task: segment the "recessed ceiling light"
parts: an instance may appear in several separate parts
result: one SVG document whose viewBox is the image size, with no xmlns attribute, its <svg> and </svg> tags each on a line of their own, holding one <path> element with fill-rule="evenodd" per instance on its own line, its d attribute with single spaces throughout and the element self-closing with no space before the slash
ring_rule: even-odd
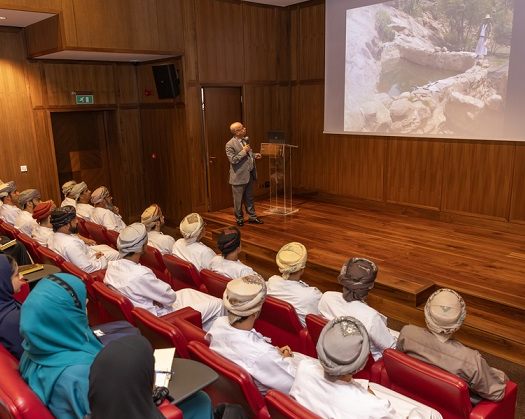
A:
<svg viewBox="0 0 525 419">
<path fill-rule="evenodd" d="M 3 16 L 0 16 L 0 20 L 7 20 L 7 17 Z"/>
</svg>

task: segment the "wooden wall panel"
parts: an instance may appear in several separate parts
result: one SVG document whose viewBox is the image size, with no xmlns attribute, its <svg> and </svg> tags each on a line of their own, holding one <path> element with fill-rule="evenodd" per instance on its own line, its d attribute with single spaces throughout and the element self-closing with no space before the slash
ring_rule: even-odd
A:
<svg viewBox="0 0 525 419">
<path fill-rule="evenodd" d="M 27 64 L 26 76 L 32 107 L 43 107 L 45 104 L 45 97 L 43 89 L 42 74 L 42 68 L 41 63 L 37 62 L 31 62 Z"/>
<path fill-rule="evenodd" d="M 484 215 L 490 217 L 504 219 L 508 217 L 509 209 L 515 145 L 506 143 L 493 142 L 451 142 L 446 144 L 445 149 L 446 158 L 444 164 L 443 198 L 442 209 L 449 211 Z"/>
<path fill-rule="evenodd" d="M 300 8 L 299 19 L 299 31 L 300 53 L 298 59 L 299 62 L 297 71 L 299 79 L 303 80 L 312 79 L 319 79 L 324 77 L 324 3 L 319 3 Z"/>
<path fill-rule="evenodd" d="M 276 9 L 265 6 L 254 5 L 249 3 L 244 3 L 242 8 L 243 12 L 243 18 L 242 22 L 244 29 L 244 58 L 245 72 L 244 76 L 246 81 L 276 80 L 277 75 L 279 43 L 280 33 L 278 32 L 280 28 Z"/>
<path fill-rule="evenodd" d="M 198 66 L 199 78 L 200 83 L 213 82 L 241 83 L 244 79 L 243 29 L 242 20 L 242 4 L 223 0 L 199 0 L 195 5 L 197 36 Z"/>
<path fill-rule="evenodd" d="M 8 9 L 23 10 L 41 12 L 57 13 L 61 11 L 63 7 L 63 2 L 68 2 L 71 0 L 0 0 L 0 8 L 6 8 Z"/>
<path fill-rule="evenodd" d="M 157 24 L 156 29 L 158 32 L 159 39 L 158 44 L 158 49 L 168 51 L 173 51 L 181 53 L 184 51 L 184 28 L 182 4 L 183 0 L 156 0 L 157 20 Z"/>
<path fill-rule="evenodd" d="M 387 185 L 386 200 L 390 202 L 439 209 L 441 205 L 442 180 L 443 176 L 444 143 L 438 140 L 410 139 L 396 138 L 392 137 L 385 140 L 388 145 L 388 158 L 386 164 L 386 181 Z"/>
<path fill-rule="evenodd" d="M 138 95 L 137 76 L 136 71 L 136 66 L 128 64 L 116 64 L 114 69 L 116 80 L 118 87 L 118 104 L 138 104 L 139 100 Z"/>
<path fill-rule="evenodd" d="M 49 106 L 66 106 L 70 107 L 75 105 L 75 97 L 71 92 L 82 91 L 90 92 L 94 95 L 95 105 L 116 104 L 116 90 L 114 81 L 113 66 L 108 64 L 77 64 L 45 63 L 44 67 Z"/>
<path fill-rule="evenodd" d="M 25 28 L 26 44 L 29 57 L 44 53 L 56 51 L 62 47 L 61 43 L 62 39 L 60 32 L 59 17 L 60 16 L 56 15 L 49 18 L 29 26 Z"/>
<path fill-rule="evenodd" d="M 510 221 L 525 222 L 525 144 L 520 144 L 516 146 L 516 152 L 514 166 L 514 170 L 512 186 L 512 196 L 510 216 Z"/>
</svg>

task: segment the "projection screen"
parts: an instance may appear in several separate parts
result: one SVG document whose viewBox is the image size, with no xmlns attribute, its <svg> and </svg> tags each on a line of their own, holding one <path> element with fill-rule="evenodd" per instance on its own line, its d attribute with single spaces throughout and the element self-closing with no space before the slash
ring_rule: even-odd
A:
<svg viewBox="0 0 525 419">
<path fill-rule="evenodd" d="M 326 0 L 325 73 L 325 133 L 382 135 L 493 140 L 525 140 L 525 0 Z"/>
</svg>

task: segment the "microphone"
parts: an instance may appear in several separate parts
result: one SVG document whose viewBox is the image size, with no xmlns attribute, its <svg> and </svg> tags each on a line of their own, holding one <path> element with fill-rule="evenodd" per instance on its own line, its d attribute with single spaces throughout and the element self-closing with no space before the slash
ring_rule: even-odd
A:
<svg viewBox="0 0 525 419">
<path fill-rule="evenodd" d="M 247 137 L 246 135 L 243 139 L 246 144 L 249 144 L 250 143 L 248 135 Z"/>
</svg>

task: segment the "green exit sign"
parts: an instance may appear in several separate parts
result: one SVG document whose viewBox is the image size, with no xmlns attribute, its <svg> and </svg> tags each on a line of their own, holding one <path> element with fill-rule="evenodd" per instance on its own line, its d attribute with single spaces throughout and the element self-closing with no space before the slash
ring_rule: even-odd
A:
<svg viewBox="0 0 525 419">
<path fill-rule="evenodd" d="M 79 94 L 75 95 L 76 104 L 79 105 L 89 105 L 94 104 L 94 95 L 77 95 Z"/>
</svg>

